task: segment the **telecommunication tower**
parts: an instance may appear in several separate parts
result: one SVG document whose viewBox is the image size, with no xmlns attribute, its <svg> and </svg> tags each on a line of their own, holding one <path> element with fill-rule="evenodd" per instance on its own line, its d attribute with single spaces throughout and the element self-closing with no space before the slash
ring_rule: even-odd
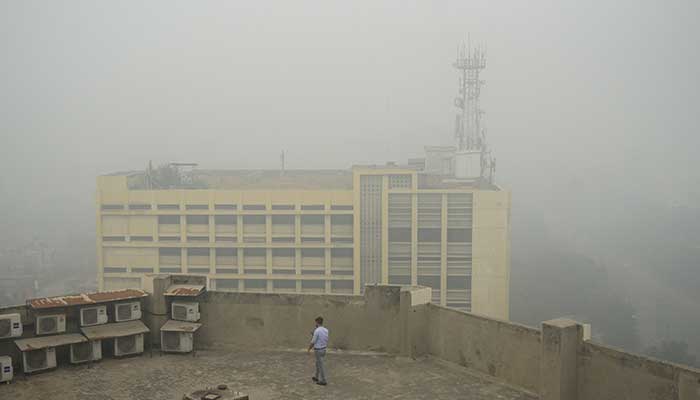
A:
<svg viewBox="0 0 700 400">
<path fill-rule="evenodd" d="M 470 43 L 466 47 L 462 46 L 458 52 L 457 58 L 452 66 L 459 71 L 459 83 L 458 94 L 454 102 L 455 106 L 458 110 L 455 121 L 455 138 L 457 142 L 457 150 L 455 158 L 455 177 L 462 179 L 482 179 L 492 182 L 494 173 L 495 164 L 486 145 L 486 130 L 482 122 L 483 111 L 480 107 L 480 93 L 485 81 L 480 78 L 480 73 L 486 66 L 486 50 L 479 46 L 472 48 Z"/>
</svg>

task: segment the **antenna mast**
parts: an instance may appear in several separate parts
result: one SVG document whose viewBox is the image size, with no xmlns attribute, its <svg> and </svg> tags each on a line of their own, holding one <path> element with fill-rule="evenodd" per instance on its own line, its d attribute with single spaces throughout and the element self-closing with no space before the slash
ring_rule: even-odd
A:
<svg viewBox="0 0 700 400">
<path fill-rule="evenodd" d="M 486 66 L 486 50 L 481 46 L 472 47 L 469 38 L 466 48 L 463 44 L 458 51 L 457 58 L 453 65 L 459 74 L 459 80 L 458 93 L 454 102 L 455 106 L 458 110 L 455 120 L 455 137 L 457 144 L 457 156 L 456 177 L 461 178 L 475 179 L 482 178 L 492 183 L 494 164 L 486 145 L 486 131 L 482 123 L 482 117 L 484 112 L 480 107 L 480 93 L 485 81 L 480 79 L 480 73 Z"/>
</svg>

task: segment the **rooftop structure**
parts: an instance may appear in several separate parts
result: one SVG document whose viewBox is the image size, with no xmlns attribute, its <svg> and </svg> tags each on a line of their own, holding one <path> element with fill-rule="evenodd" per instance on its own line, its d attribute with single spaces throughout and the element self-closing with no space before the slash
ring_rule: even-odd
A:
<svg viewBox="0 0 700 400">
<path fill-rule="evenodd" d="M 0 385 L 0 397 L 24 400 L 50 398 L 57 400 L 83 398 L 143 399 L 173 399 L 204 388 L 225 384 L 233 391 L 246 393 L 253 400 L 290 399 L 371 399 L 404 398 L 510 400 L 607 400 L 628 398 L 638 400 L 696 400 L 700 394 L 700 370 L 627 353 L 592 342 L 578 323 L 564 318 L 547 321 L 538 329 L 459 311 L 430 303 L 430 289 L 422 287 L 368 286 L 362 296 L 255 293 L 204 292 L 198 298 L 202 318 L 197 324 L 170 322 L 167 310 L 171 297 L 163 295 L 172 285 L 197 284 L 200 276 L 148 276 L 149 297 L 142 299 L 145 312 L 144 327 L 127 333 L 144 334 L 145 354 L 129 358 L 112 358 L 108 345 L 114 334 L 85 337 L 102 339 L 104 359 L 82 366 L 65 366 L 68 362 L 60 347 L 84 340 L 73 325 L 61 336 L 33 337 L 34 314 L 27 305 L 0 309 L 0 314 L 20 313 L 25 327 L 23 339 L 0 341 L 0 356 L 11 356 L 20 371 L 19 352 L 25 344 L 34 342 L 55 348 L 58 368 L 31 376 L 17 374 L 12 385 Z M 321 387 L 311 384 L 312 360 L 305 350 L 314 317 L 322 314 L 331 333 L 327 361 L 329 369 L 329 386 Z M 151 351 L 159 346 L 159 326 L 181 332 L 196 324 L 195 342 L 197 353 L 187 356 L 166 354 Z M 140 320 L 130 325 L 143 325 Z"/>
</svg>

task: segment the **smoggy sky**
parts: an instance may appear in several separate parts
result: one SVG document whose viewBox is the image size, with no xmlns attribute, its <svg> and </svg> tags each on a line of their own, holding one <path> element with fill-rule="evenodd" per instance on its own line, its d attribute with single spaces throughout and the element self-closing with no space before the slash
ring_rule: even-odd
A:
<svg viewBox="0 0 700 400">
<path fill-rule="evenodd" d="M 0 204 L 10 209 L 5 221 L 14 228 L 31 226 L 37 218 L 84 214 L 92 224 L 96 174 L 144 168 L 149 160 L 197 162 L 204 168 L 278 168 L 280 150 L 286 150 L 288 168 L 346 168 L 354 164 L 400 161 L 421 155 L 423 144 L 451 144 L 455 110 L 452 104 L 457 88 L 457 76 L 451 65 L 460 44 L 470 38 L 488 47 L 483 102 L 489 142 L 498 161 L 497 182 L 513 190 L 514 202 L 596 197 L 608 192 L 621 210 L 637 202 L 686 203 L 697 198 L 700 109 L 700 29 L 697 24 L 700 2 L 691 0 L 663 1 L 207 1 L 118 1 L 20 1 L 0 2 Z"/>
</svg>

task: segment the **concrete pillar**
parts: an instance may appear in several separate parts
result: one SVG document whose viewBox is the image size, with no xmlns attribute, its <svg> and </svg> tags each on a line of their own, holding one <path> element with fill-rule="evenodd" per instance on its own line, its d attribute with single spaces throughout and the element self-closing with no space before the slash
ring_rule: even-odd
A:
<svg viewBox="0 0 700 400">
<path fill-rule="evenodd" d="M 678 380 L 679 400 L 685 400 L 700 399 L 700 374 L 695 373 L 695 374 L 689 371 L 684 371 L 679 373 Z"/>
<path fill-rule="evenodd" d="M 583 327 L 575 321 L 568 319 L 554 319 L 542 323 L 542 352 L 540 370 L 540 400 L 577 400 L 578 387 L 577 376 L 577 362 L 578 352 L 583 340 Z"/>
</svg>

